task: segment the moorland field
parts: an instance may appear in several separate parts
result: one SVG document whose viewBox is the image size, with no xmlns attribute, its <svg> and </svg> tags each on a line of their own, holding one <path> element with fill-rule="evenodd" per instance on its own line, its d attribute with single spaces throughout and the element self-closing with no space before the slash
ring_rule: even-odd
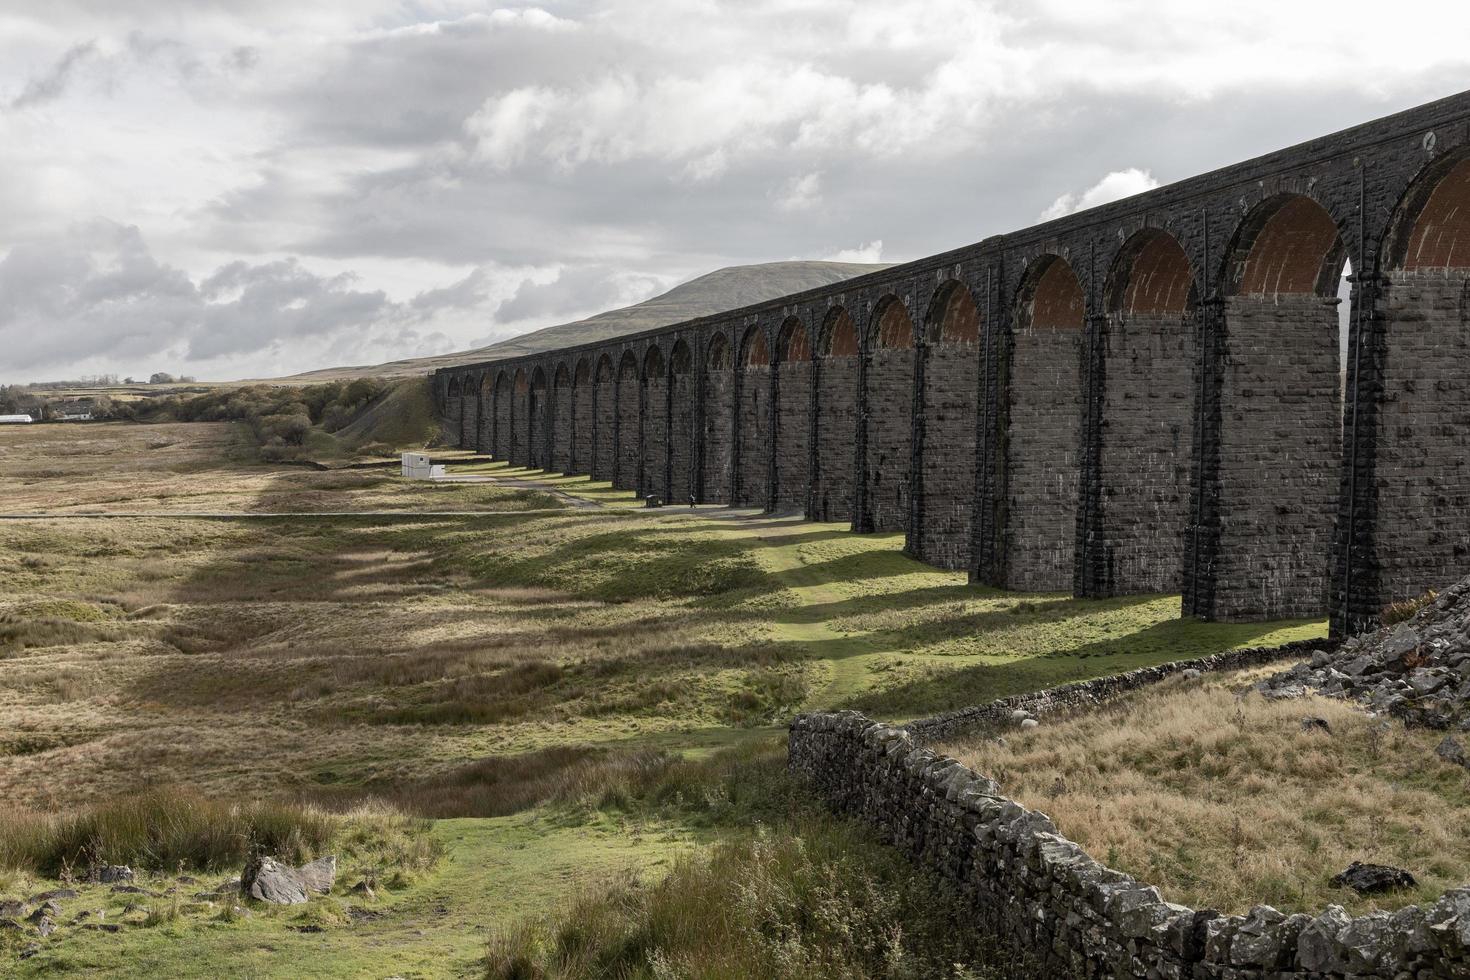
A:
<svg viewBox="0 0 1470 980">
<path fill-rule="evenodd" d="M 605 484 L 466 460 L 451 472 L 490 478 L 476 483 L 407 483 L 392 468 L 323 470 L 264 462 L 247 426 L 232 423 L 114 424 L 0 429 L 0 511 L 28 516 L 0 522 L 0 835 L 0 898 L 45 892 L 92 860 L 134 863 L 147 894 L 123 894 L 83 882 L 61 905 L 58 930 L 17 958 L 25 938 L 0 935 L 1 968 L 24 975 L 213 976 L 222 962 L 237 976 L 746 976 L 994 976 L 999 956 L 950 927 L 962 911 L 934 884 L 816 806 L 783 775 L 784 723 L 796 711 L 852 707 L 883 720 L 904 719 L 1141 665 L 1324 634 L 1321 621 L 1230 625 L 1180 621 L 1174 595 L 1090 601 L 992 591 L 905 558 L 899 535 L 853 535 L 841 526 L 723 509 L 645 509 Z M 269 845 L 301 857 L 338 853 L 339 888 L 303 908 L 241 908 L 208 890 L 238 872 L 243 853 Z M 199 815 L 164 832 L 147 815 L 161 810 Z M 199 828 L 211 818 L 235 829 L 210 836 Z"/>
</svg>

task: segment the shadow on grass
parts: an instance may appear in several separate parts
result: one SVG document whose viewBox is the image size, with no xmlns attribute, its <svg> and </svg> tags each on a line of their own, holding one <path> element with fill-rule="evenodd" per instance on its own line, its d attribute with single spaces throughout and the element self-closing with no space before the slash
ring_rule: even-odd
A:
<svg viewBox="0 0 1470 980">
<path fill-rule="evenodd" d="M 981 704 L 995 699 L 1167 662 L 1199 657 L 1260 643 L 1265 637 L 1288 630 L 1301 633 L 1301 638 L 1325 634 L 1325 623 L 1296 621 L 1228 624 L 1173 619 L 1111 638 L 1058 648 L 1029 656 L 953 668 L 932 663 L 918 678 L 875 691 L 862 693 L 846 700 L 837 707 L 856 710 L 882 718 L 907 718 Z"/>
</svg>

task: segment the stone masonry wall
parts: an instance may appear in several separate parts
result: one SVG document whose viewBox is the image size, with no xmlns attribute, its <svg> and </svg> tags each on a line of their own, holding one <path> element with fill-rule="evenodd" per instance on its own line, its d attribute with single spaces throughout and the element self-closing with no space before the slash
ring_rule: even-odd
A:
<svg viewBox="0 0 1470 980">
<path fill-rule="evenodd" d="M 927 562 L 948 569 L 966 569 L 970 564 L 972 515 L 975 492 L 976 456 L 976 406 L 979 366 L 977 344 L 942 342 L 930 349 L 925 366 L 923 470 L 923 521 L 919 533 L 920 556 Z"/>
<path fill-rule="evenodd" d="M 1352 980 L 1369 977 L 1438 980 L 1470 977 L 1470 888 L 1453 889 L 1431 904 L 1353 918 L 1334 905 L 1315 915 L 1285 915 L 1265 905 L 1242 917 L 1164 902 L 1156 888 L 1102 864 L 1060 833 L 1049 818 L 1006 797 L 997 783 L 920 744 L 923 739 L 953 731 L 917 733 L 871 721 L 856 712 L 797 716 L 789 733 L 789 768 L 837 812 L 868 822 L 886 842 L 956 885 L 975 910 L 973 926 L 1027 951 L 1039 960 L 1039 976 L 1051 978 L 1148 978 L 1175 980 Z M 1029 703 L 1041 709 L 1094 702 L 1185 669 L 1234 669 L 1282 656 L 1282 649 L 1238 651 L 1030 695 Z M 1018 698 L 979 708 L 1007 717 Z"/>
<path fill-rule="evenodd" d="M 1007 550 L 1006 588 L 1027 591 L 1064 591 L 1072 588 L 1076 532 L 1076 512 L 1079 487 L 1079 436 L 1081 405 L 1080 331 L 1070 330 L 1021 330 L 1014 335 L 1007 440 L 1009 546 Z"/>
<path fill-rule="evenodd" d="M 747 365 L 741 373 L 739 457 L 736 506 L 763 508 L 767 506 L 770 439 L 770 394 L 771 368 L 767 365 Z"/>
<path fill-rule="evenodd" d="M 873 532 L 904 531 L 908 523 L 908 498 L 912 465 L 911 446 L 912 433 L 914 352 L 911 347 L 880 347 L 872 352 L 867 374 L 867 424 L 865 489 Z"/>
<path fill-rule="evenodd" d="M 733 399 L 733 381 L 728 367 L 722 370 L 711 370 L 706 378 L 705 439 L 703 485 L 703 500 L 708 503 L 728 503 L 732 460 L 732 440 L 731 423 Z"/>
<path fill-rule="evenodd" d="M 627 368 L 621 374 L 617 398 L 617 425 L 618 429 L 617 456 L 613 478 L 613 486 L 620 489 L 636 489 L 637 472 L 640 460 L 639 427 L 639 381 L 636 368 L 630 360 Z"/>
<path fill-rule="evenodd" d="M 549 415 L 548 388 L 533 386 L 528 400 L 528 439 L 527 456 L 530 465 L 535 468 L 549 469 L 548 421 Z"/>
<path fill-rule="evenodd" d="M 488 454 L 493 452 L 492 434 L 493 422 L 493 401 L 488 387 L 481 387 L 477 394 L 466 395 L 464 402 L 464 429 L 468 441 L 465 448 L 473 449 L 477 452 Z"/>
<path fill-rule="evenodd" d="M 464 400 L 463 396 L 457 394 L 446 397 L 440 420 L 441 441 L 449 445 L 461 448 L 466 448 L 463 425 L 463 418 Z"/>
<path fill-rule="evenodd" d="M 593 408 L 593 397 L 594 387 L 589 381 L 573 387 L 571 401 L 575 415 L 572 442 L 573 463 L 572 472 L 589 472 L 594 468 L 593 457 L 593 436 L 596 424 Z"/>
<path fill-rule="evenodd" d="M 1196 378 L 1195 326 L 1185 314 L 1134 314 L 1111 320 L 1107 325 L 1099 466 L 1102 489 L 1097 533 L 1105 555 L 1106 577 L 1102 594 L 1170 593 L 1179 589 L 1183 537 L 1190 505 L 1190 470 Z"/>
<path fill-rule="evenodd" d="M 779 365 L 776 447 L 776 510 L 805 512 L 809 487 L 811 412 L 811 361 L 783 361 Z"/>
<path fill-rule="evenodd" d="M 854 453 L 857 421 L 856 408 L 858 360 L 856 356 L 833 356 L 822 359 L 818 389 L 816 431 L 818 469 L 814 486 L 812 519 L 820 521 L 842 522 L 851 520 L 854 476 Z"/>
<path fill-rule="evenodd" d="M 593 479 L 600 481 L 612 481 L 615 471 L 615 434 L 617 426 L 617 389 L 613 378 L 609 377 L 596 384 L 595 439 L 596 443 Z"/>
<path fill-rule="evenodd" d="M 573 389 L 568 385 L 562 384 L 552 388 L 552 423 L 551 441 L 552 447 L 549 468 L 556 472 L 567 473 L 572 471 L 572 425 Z"/>
<path fill-rule="evenodd" d="M 694 451 L 694 392 L 693 375 L 686 371 L 673 374 L 672 422 L 670 432 L 671 447 L 669 500 L 673 503 L 685 504 L 691 502 L 692 484 L 692 470 Z"/>
<path fill-rule="evenodd" d="M 1339 487 L 1340 430 L 1339 326 L 1336 306 L 1311 293 L 1270 297 L 1236 296 L 1226 298 L 1223 379 L 1221 387 L 1220 488 L 1220 537 L 1216 571 L 1216 614 L 1223 619 L 1303 618 L 1322 615 L 1327 607 L 1327 577 Z"/>
<path fill-rule="evenodd" d="M 493 455 L 500 460 L 510 460 L 512 451 L 513 439 L 512 425 L 513 411 L 511 388 L 508 380 L 496 386 L 493 402 L 493 406 L 495 418 Z"/>
<path fill-rule="evenodd" d="M 646 415 L 644 425 L 643 480 L 640 492 L 646 495 L 651 494 L 663 497 L 665 493 L 666 479 L 666 449 L 668 445 L 668 412 L 667 399 L 668 387 L 665 379 L 661 374 L 646 381 Z"/>
<path fill-rule="evenodd" d="M 1380 602 L 1417 596 L 1430 588 L 1443 588 L 1461 577 L 1470 561 L 1470 281 L 1465 270 L 1393 271 L 1385 302 L 1387 347 L 1376 475 Z"/>
</svg>

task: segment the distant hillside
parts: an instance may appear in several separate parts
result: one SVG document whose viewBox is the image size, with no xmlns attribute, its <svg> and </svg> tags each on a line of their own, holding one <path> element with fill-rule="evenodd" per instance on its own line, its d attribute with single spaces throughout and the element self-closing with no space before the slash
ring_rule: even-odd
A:
<svg viewBox="0 0 1470 980">
<path fill-rule="evenodd" d="M 378 365 L 332 368 L 308 372 L 277 380 L 294 383 L 324 382 L 361 377 L 405 377 L 425 374 L 442 367 L 525 355 L 572 345 L 611 338 L 734 309 L 837 282 L 889 267 L 883 264 L 794 261 L 731 267 L 709 273 L 636 305 L 599 314 L 583 320 L 547 327 L 481 348 L 444 355 L 399 360 Z"/>
</svg>

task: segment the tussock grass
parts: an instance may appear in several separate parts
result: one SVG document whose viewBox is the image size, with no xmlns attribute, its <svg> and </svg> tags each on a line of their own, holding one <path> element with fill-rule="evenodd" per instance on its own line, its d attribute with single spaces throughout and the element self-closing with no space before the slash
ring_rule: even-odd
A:
<svg viewBox="0 0 1470 980">
<path fill-rule="evenodd" d="M 971 926 L 972 914 L 949 886 L 915 869 L 854 826 L 810 819 L 775 831 L 763 830 L 719 843 L 705 853 L 679 858 L 668 875 L 652 885 L 629 878 L 601 889 L 587 889 L 550 920 L 524 920 L 503 930 L 491 940 L 486 973 L 490 980 L 541 980 L 594 977 L 649 978 L 679 977 L 722 978 L 950 978 L 968 980 L 1035 975 L 1019 956 L 1003 953 Z"/>
<path fill-rule="evenodd" d="M 143 870 L 172 871 L 182 867 L 207 873 L 240 868 L 251 853 L 268 853 L 291 863 L 304 863 L 337 846 L 344 858 L 369 866 L 385 866 L 414 871 L 429 867 L 438 856 L 440 846 L 428 836 L 428 824 L 382 802 L 368 803 L 339 814 L 309 804 L 275 801 L 232 802 L 212 799 L 184 789 L 156 788 L 74 812 L 42 812 L 14 806 L 0 806 L 0 868 L 52 877 L 81 872 L 98 863 L 125 864 Z"/>
<path fill-rule="evenodd" d="M 266 802 L 234 803 L 210 799 L 186 790 L 163 788 L 123 797 L 77 812 L 43 812 L 12 806 L 0 807 L 0 865 L 55 877 L 65 869 L 82 870 L 95 863 L 113 863 L 160 870 L 182 866 L 212 872 L 239 864 L 255 849 L 293 861 L 309 860 L 330 842 L 336 829 L 334 817 L 324 811 L 302 806 Z"/>
<path fill-rule="evenodd" d="M 1470 823 L 1470 788 L 1463 771 L 1434 757 L 1437 735 L 1369 716 L 1351 703 L 1323 698 L 1273 702 L 1240 688 L 1261 675 L 1259 671 L 1191 681 L 1175 680 L 1092 712 L 1045 721 L 1032 732 L 1005 731 L 1003 744 L 981 738 L 940 749 L 999 781 L 1009 795 L 1052 816 L 1062 831 L 1103 862 L 1161 887 L 1166 899 L 1239 913 L 1260 902 L 1293 911 L 1311 911 L 1333 901 L 1355 911 L 1396 907 L 1432 898 L 1447 888 L 1470 881 L 1470 849 L 1461 830 Z M 1328 880 L 1355 859 L 1411 869 L 1421 888 L 1368 900 L 1328 886 Z M 1327 721 L 1331 734 L 1303 729 L 1302 719 L 1311 716 Z"/>
</svg>

